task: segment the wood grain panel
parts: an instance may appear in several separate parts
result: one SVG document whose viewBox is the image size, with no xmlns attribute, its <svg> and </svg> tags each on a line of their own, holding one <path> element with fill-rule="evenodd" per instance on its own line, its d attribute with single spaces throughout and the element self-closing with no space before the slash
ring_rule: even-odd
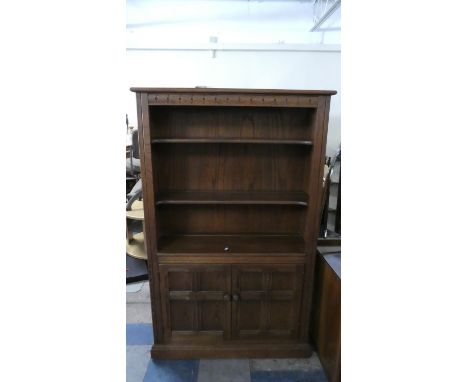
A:
<svg viewBox="0 0 468 382">
<path fill-rule="evenodd" d="M 197 144 L 174 144 L 172 145 L 159 145 L 155 147 L 154 166 L 158 174 L 158 188 L 162 190 L 219 191 L 300 191 L 305 192 L 309 176 L 305 171 L 305 164 L 310 154 L 310 148 L 301 146 L 277 145 L 262 145 L 246 144 L 242 145 L 216 144 L 201 145 Z"/>
<path fill-rule="evenodd" d="M 296 338 L 298 331 L 298 315 L 300 308 L 300 301 L 302 289 L 303 266 L 270 265 L 254 265 L 232 266 L 232 281 L 233 305 L 232 334 L 234 338 L 246 339 L 263 338 L 289 339 Z M 286 282 L 285 277 L 289 278 L 293 282 Z M 276 279 L 274 285 L 272 279 Z"/>
<path fill-rule="evenodd" d="M 170 138 L 216 138 L 274 140 L 303 140 L 307 141 L 310 137 L 310 122 L 315 110 L 311 109 L 277 108 L 264 108 L 260 107 L 248 109 L 236 107 L 159 107 L 153 109 L 151 124 L 153 139 Z"/>
<path fill-rule="evenodd" d="M 195 330 L 194 325 L 193 319 L 195 311 L 195 303 L 191 302 L 183 301 L 171 301 L 170 306 L 170 317 L 171 330 L 176 331 L 190 331 Z"/>
<path fill-rule="evenodd" d="M 312 339 L 316 345 L 318 354 L 325 371 L 331 382 L 337 382 L 341 380 L 341 280 L 339 276 L 326 260 L 325 255 L 319 254 L 317 257 L 316 275 L 314 288 L 314 306 L 312 312 L 312 319 L 311 323 L 312 331 Z"/>
<path fill-rule="evenodd" d="M 143 223 L 145 243 L 145 249 L 147 253 L 152 317 L 153 322 L 162 322 L 163 313 L 160 295 L 160 286 L 159 269 L 157 259 L 157 245 L 158 229 L 156 220 L 155 201 L 155 196 L 157 193 L 157 186 L 153 172 L 155 170 L 153 167 L 154 159 L 152 149 L 150 129 L 150 115 L 148 103 L 148 97 L 147 93 L 137 94 L 137 108 L 138 126 L 139 148 L 141 164 L 142 188 L 144 199 L 144 215 L 146 218 Z M 163 325 L 153 325 L 153 336 L 155 343 L 159 343 L 163 342 Z"/>
<path fill-rule="evenodd" d="M 220 205 L 162 205 L 157 208 L 160 225 L 160 231 L 162 235 L 179 234 L 290 234 L 302 234 L 304 227 L 304 208 L 295 206 L 262 206 L 244 205 L 240 206 Z"/>
<path fill-rule="evenodd" d="M 200 323 L 199 330 L 204 331 L 224 331 L 224 321 L 225 303 L 218 301 L 202 301 L 199 305 L 201 314 L 200 315 Z"/>
<path fill-rule="evenodd" d="M 169 291 L 189 291 L 193 290 L 193 278 L 191 272 L 172 272 L 168 273 L 168 287 L 167 285 Z"/>
<path fill-rule="evenodd" d="M 328 121 L 330 102 L 330 97 L 320 97 L 319 102 L 319 107 L 313 121 L 312 130 L 312 138 L 316 143 L 312 152 L 311 159 L 308 163 L 309 172 L 314 175 L 310 177 L 307 192 L 309 196 L 309 203 L 317 203 L 313 208 L 309 208 L 307 213 L 304 237 L 306 242 L 306 252 L 309 256 L 309 262 L 305 270 L 304 282 L 303 289 L 308 292 L 303 294 L 302 308 L 300 320 L 301 322 L 301 333 L 300 331 L 301 340 L 307 341 L 309 337 L 309 323 L 312 300 L 312 292 L 313 286 L 317 239 L 319 231 L 320 213 L 319 202 L 322 198 L 323 175 L 325 160 L 326 140 L 328 128 Z"/>
<path fill-rule="evenodd" d="M 173 335 L 179 332 L 202 333 L 206 337 L 219 340 L 230 337 L 230 319 L 231 312 L 230 308 L 229 295 L 231 287 L 231 277 L 229 267 L 208 265 L 186 265 L 176 266 L 161 266 L 162 282 L 162 288 L 164 335 L 165 341 L 171 341 Z M 178 337 L 179 342 L 182 338 L 190 339 L 192 337 Z M 219 332 L 224 333 L 220 338 Z"/>
</svg>

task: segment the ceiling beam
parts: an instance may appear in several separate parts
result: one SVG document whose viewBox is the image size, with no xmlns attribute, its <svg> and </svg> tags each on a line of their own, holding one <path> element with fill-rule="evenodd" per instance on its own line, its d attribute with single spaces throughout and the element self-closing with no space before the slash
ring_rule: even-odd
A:
<svg viewBox="0 0 468 382">
<path fill-rule="evenodd" d="M 339 8 L 341 4 L 341 0 L 337 0 L 331 7 L 324 12 L 314 25 L 310 31 L 311 32 L 317 31 L 324 22 Z"/>
<path fill-rule="evenodd" d="M 271 51 L 294 52 L 340 52 L 341 48 L 340 45 L 328 44 L 272 44 L 227 44 L 211 43 L 187 44 L 162 44 L 154 43 L 150 45 L 144 44 L 132 44 L 125 49 L 128 51 Z"/>
</svg>

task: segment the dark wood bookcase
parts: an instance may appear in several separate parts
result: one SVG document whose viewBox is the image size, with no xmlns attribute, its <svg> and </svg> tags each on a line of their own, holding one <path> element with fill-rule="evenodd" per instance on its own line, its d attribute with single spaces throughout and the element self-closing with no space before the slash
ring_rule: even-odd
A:
<svg viewBox="0 0 468 382">
<path fill-rule="evenodd" d="M 312 353 L 308 341 L 313 277 L 320 212 L 320 203 L 330 98 L 336 91 L 297 91 L 289 90 L 132 88 L 137 97 L 138 118 L 142 171 L 145 221 L 144 227 L 150 282 L 154 336 L 154 343 L 151 354 L 153 358 L 306 357 Z"/>
</svg>

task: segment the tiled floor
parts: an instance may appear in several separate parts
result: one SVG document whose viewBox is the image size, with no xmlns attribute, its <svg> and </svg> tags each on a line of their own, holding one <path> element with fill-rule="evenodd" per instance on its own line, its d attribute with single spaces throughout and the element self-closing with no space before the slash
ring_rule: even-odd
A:
<svg viewBox="0 0 468 382">
<path fill-rule="evenodd" d="M 150 360 L 150 349 L 153 342 L 151 320 L 148 282 L 140 284 L 135 284 L 127 286 L 127 382 L 267 382 L 326 382 L 326 378 L 316 354 L 307 359 L 244 359 L 222 360 Z"/>
</svg>

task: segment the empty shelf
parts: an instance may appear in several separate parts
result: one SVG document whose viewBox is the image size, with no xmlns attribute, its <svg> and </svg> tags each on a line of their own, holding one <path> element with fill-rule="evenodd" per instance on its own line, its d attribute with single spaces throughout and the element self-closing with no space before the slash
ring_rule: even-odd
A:
<svg viewBox="0 0 468 382">
<path fill-rule="evenodd" d="M 305 192 L 288 192 L 274 191 L 270 192 L 254 191 L 241 192 L 229 191 L 163 191 L 159 193 L 156 204 L 229 204 L 252 205 L 294 205 L 307 206 L 308 196 Z"/>
<path fill-rule="evenodd" d="M 262 139 L 240 138 L 158 138 L 152 140 L 152 143 L 231 143 L 240 144 L 244 143 L 253 144 L 281 144 L 302 145 L 311 146 L 313 141 L 305 140 L 297 140 L 275 139 Z"/>
<path fill-rule="evenodd" d="M 299 235 L 179 235 L 175 236 L 164 236 L 159 239 L 159 255 L 178 254 L 281 254 L 304 254 L 305 248 L 304 239 Z"/>
</svg>

